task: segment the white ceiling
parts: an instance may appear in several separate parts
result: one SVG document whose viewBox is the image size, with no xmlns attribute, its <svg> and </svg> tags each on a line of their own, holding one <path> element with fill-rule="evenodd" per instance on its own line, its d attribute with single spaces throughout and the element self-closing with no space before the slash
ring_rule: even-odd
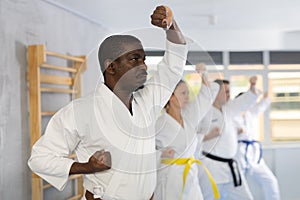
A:
<svg viewBox="0 0 300 200">
<path fill-rule="evenodd" d="M 168 0 L 100 0 L 44 0 L 63 7 L 100 24 L 112 32 L 122 32 L 134 29 L 148 27 L 152 27 L 150 23 L 150 16 L 155 7 L 162 4 L 168 5 L 174 12 L 175 18 L 181 28 L 184 32 L 192 37 L 197 38 L 198 32 L 216 32 L 220 33 L 225 32 L 240 31 L 244 32 L 259 31 L 286 32 L 295 32 L 300 31 L 300 0 Z"/>
</svg>

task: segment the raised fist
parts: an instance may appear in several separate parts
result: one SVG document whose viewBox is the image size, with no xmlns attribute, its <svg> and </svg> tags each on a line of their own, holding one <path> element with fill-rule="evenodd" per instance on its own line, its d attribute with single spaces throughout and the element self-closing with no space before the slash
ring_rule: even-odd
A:
<svg viewBox="0 0 300 200">
<path fill-rule="evenodd" d="M 162 6 L 160 6 L 156 7 L 156 8 L 151 16 L 151 23 L 156 26 L 166 29 L 168 29 L 172 26 L 173 20 L 173 15 L 172 11 L 169 7 L 160 5 Z"/>
<path fill-rule="evenodd" d="M 204 63 L 199 63 L 197 64 L 196 65 L 195 69 L 198 73 L 202 73 L 201 74 L 207 71 L 206 67 Z"/>
<path fill-rule="evenodd" d="M 249 80 L 251 86 L 255 86 L 257 81 L 257 76 L 252 76 Z"/>
</svg>

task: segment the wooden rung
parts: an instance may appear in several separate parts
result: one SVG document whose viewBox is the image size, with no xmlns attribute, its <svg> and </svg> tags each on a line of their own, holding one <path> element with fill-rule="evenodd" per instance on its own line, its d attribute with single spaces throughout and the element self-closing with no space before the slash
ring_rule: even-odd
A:
<svg viewBox="0 0 300 200">
<path fill-rule="evenodd" d="M 40 82 L 43 83 L 53 84 L 68 85 L 73 85 L 74 81 L 73 82 L 73 78 L 65 76 L 52 75 L 46 74 L 40 74 Z"/>
<path fill-rule="evenodd" d="M 82 175 L 80 174 L 74 174 L 76 175 L 71 175 L 69 178 L 69 180 L 72 180 L 77 179 L 82 177 Z"/>
<path fill-rule="evenodd" d="M 41 112 L 41 115 L 44 116 L 50 116 L 55 114 L 57 112 Z"/>
<path fill-rule="evenodd" d="M 80 62 L 84 63 L 85 61 L 85 59 L 79 57 L 71 56 L 66 55 L 50 51 L 46 51 L 46 55 L 51 56 L 53 56 L 69 60 Z"/>
<path fill-rule="evenodd" d="M 42 64 L 41 67 L 51 69 L 63 71 L 75 73 L 77 72 L 77 69 L 69 67 L 61 66 L 46 64 Z"/>
<path fill-rule="evenodd" d="M 77 179 L 82 177 L 82 175 L 80 174 L 74 174 L 76 175 L 71 175 L 69 178 L 69 180 L 72 180 Z M 43 189 L 48 189 L 46 188 L 54 187 L 50 184 L 45 184 L 44 186 L 43 184 Z"/>
<path fill-rule="evenodd" d="M 78 195 L 73 196 L 67 199 L 68 200 L 73 200 L 80 199 L 82 196 L 82 194 L 78 194 Z"/>
<path fill-rule="evenodd" d="M 70 89 L 58 88 L 47 88 L 41 87 L 40 90 L 42 92 L 51 92 L 64 93 L 68 93 L 75 94 L 78 92 L 75 90 Z"/>
<path fill-rule="evenodd" d="M 34 173 L 32 173 L 32 178 L 41 178 L 39 176 Z"/>
<path fill-rule="evenodd" d="M 44 186 L 43 184 L 43 189 L 47 189 L 53 187 L 51 184 L 45 184 Z"/>
</svg>

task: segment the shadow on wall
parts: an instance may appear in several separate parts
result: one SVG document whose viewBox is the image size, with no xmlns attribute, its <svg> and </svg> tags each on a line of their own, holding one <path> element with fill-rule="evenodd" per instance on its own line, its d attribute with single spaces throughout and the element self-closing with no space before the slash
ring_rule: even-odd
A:
<svg viewBox="0 0 300 200">
<path fill-rule="evenodd" d="M 23 175 L 22 185 L 31 185 L 31 174 L 30 170 L 27 165 L 27 162 L 29 158 L 30 154 L 30 145 L 29 122 L 29 100 L 27 82 L 27 46 L 21 42 L 19 41 L 15 41 L 15 59 L 19 67 L 20 75 L 20 108 L 21 128 L 22 132 L 18 134 L 21 134 L 22 146 L 22 163 L 23 163 L 22 167 L 23 167 L 22 171 L 24 172 Z M 24 190 L 24 192 L 23 196 L 26 197 L 30 196 L 31 190 L 30 192 L 31 187 L 27 187 L 27 191 Z"/>
<path fill-rule="evenodd" d="M 4 150 L 4 146 L 5 134 L 7 131 L 7 126 L 9 115 L 10 103 L 10 99 L 11 95 L 9 94 L 10 90 L 8 88 L 9 83 L 9 79 L 8 75 L 4 73 L 0 73 L 0 164 L 4 163 L 4 157 L 5 155 Z M 5 183 L 4 176 L 4 167 L 0 167 L 0 198 L 4 191 L 4 181 Z"/>
</svg>

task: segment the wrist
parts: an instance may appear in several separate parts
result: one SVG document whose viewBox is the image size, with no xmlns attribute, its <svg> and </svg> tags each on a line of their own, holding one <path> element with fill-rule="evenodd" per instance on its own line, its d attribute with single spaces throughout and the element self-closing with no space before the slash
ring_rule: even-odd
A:
<svg viewBox="0 0 300 200">
<path fill-rule="evenodd" d="M 171 26 L 168 30 L 166 30 L 167 39 L 171 42 L 177 44 L 186 44 L 186 41 L 184 37 L 176 23 L 174 19 Z"/>
<path fill-rule="evenodd" d="M 94 173 L 94 171 L 90 164 L 88 163 L 84 163 L 74 162 L 71 167 L 69 174 L 71 175 L 72 174 L 87 174 Z"/>
</svg>

